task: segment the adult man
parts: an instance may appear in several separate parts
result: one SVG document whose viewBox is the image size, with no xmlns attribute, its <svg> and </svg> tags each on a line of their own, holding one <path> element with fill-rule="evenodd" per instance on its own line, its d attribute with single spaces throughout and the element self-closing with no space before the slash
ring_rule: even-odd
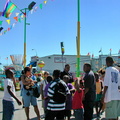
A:
<svg viewBox="0 0 120 120">
<path fill-rule="evenodd" d="M 59 81 L 60 82 L 65 86 L 66 93 L 70 92 L 69 91 L 67 86 L 65 82 L 61 80 L 60 80 L 59 76 L 60 78 L 60 70 L 54 70 L 53 73 L 53 79 L 54 79 L 51 84 L 49 88 L 48 89 L 48 95 L 49 99 L 50 99 L 48 103 L 46 115 L 45 120 L 54 120 L 55 116 L 57 120 L 64 120 L 64 115 L 65 105 L 65 101 L 61 103 L 56 102 L 52 99 L 55 97 L 53 97 L 55 93 L 55 87 Z"/>
<path fill-rule="evenodd" d="M 104 89 L 103 96 L 101 101 L 106 103 L 106 111 L 105 109 L 106 114 L 106 118 L 110 120 L 117 120 L 117 117 L 120 116 L 120 93 L 118 87 L 119 89 L 120 81 L 120 74 L 118 70 L 114 67 L 113 68 L 113 64 L 114 62 L 112 57 L 107 57 L 106 60 L 106 64 L 107 66 L 104 79 Z"/>
<path fill-rule="evenodd" d="M 84 79 L 85 91 L 85 95 L 83 103 L 84 105 L 84 120 L 92 120 L 93 114 L 93 109 L 96 96 L 96 92 L 95 79 L 94 74 L 91 70 L 91 65 L 89 63 L 85 63 L 83 68 L 85 73 L 85 75 L 83 79 Z"/>
<path fill-rule="evenodd" d="M 62 71 L 60 77 L 63 81 L 63 76 L 66 75 L 68 75 L 70 79 L 69 82 L 70 83 L 74 82 L 73 81 L 73 78 L 72 73 L 68 72 L 70 71 L 70 65 L 68 64 L 66 64 L 63 72 Z"/>
</svg>

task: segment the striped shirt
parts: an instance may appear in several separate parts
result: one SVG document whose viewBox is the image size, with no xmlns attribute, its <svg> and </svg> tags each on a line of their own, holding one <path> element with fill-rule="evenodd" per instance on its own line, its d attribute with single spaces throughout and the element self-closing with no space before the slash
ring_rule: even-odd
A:
<svg viewBox="0 0 120 120">
<path fill-rule="evenodd" d="M 53 99 L 52 99 L 54 94 L 55 86 L 60 79 L 57 79 L 53 81 L 52 82 L 49 88 L 48 89 L 48 96 L 50 99 L 48 103 L 47 109 L 53 111 L 58 111 L 65 110 L 65 102 L 63 103 L 55 103 L 57 102 L 53 101 Z M 69 89 L 66 84 L 63 80 L 60 80 L 62 81 L 60 82 L 66 86 L 66 93 L 69 94 L 70 94 L 70 93 Z"/>
</svg>

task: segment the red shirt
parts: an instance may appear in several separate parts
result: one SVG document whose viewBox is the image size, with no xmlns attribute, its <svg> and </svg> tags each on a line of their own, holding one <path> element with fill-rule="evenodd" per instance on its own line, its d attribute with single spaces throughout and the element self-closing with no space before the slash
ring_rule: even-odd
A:
<svg viewBox="0 0 120 120">
<path fill-rule="evenodd" d="M 72 108 L 75 109 L 79 109 L 84 108 L 83 105 L 82 101 L 84 92 L 83 89 L 80 88 L 81 92 L 75 91 L 72 102 Z"/>
</svg>

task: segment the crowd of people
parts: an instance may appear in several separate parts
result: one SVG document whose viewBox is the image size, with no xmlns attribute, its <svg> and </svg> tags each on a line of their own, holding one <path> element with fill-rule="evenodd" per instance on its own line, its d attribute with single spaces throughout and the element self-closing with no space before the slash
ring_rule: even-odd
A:
<svg viewBox="0 0 120 120">
<path fill-rule="evenodd" d="M 63 72 L 62 73 L 59 69 L 54 70 L 52 75 L 50 75 L 48 71 L 45 71 L 42 76 L 40 73 L 36 79 L 36 76 L 32 73 L 31 68 L 27 67 L 24 68 L 20 77 L 21 91 L 22 101 L 17 98 L 15 94 L 15 81 L 14 74 L 12 70 L 8 69 L 5 71 L 6 77 L 4 81 L 4 86 L 3 109 L 3 119 L 1 120 L 13 120 L 14 112 L 14 100 L 16 100 L 19 105 L 23 105 L 26 114 L 27 120 L 30 120 L 29 110 L 30 104 L 33 105 L 35 113 L 36 113 L 38 120 L 39 120 L 43 119 L 41 118 L 39 108 L 37 102 L 37 98 L 34 96 L 33 91 L 35 85 L 39 83 L 40 95 L 40 96 L 42 100 L 42 106 L 44 110 L 44 116 L 41 116 L 46 120 L 70 120 L 72 114 L 73 115 L 75 116 L 75 120 L 92 120 L 93 118 L 93 110 L 95 107 L 96 113 L 96 117 L 99 118 L 101 114 L 105 111 L 105 115 L 108 120 L 118 120 L 118 116 L 120 116 L 120 74 L 118 70 L 113 66 L 114 62 L 112 57 L 107 57 L 106 60 L 106 66 L 107 66 L 105 70 L 100 70 L 94 73 L 91 69 L 91 65 L 89 63 L 85 63 L 83 67 L 84 75 L 76 78 L 73 78 L 72 74 L 68 71 L 70 71 L 70 65 L 66 64 Z"/>
</svg>

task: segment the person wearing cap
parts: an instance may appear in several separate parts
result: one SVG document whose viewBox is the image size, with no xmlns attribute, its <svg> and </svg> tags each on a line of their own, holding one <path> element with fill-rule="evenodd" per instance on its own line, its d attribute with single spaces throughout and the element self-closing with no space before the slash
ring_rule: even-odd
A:
<svg viewBox="0 0 120 120">
<path fill-rule="evenodd" d="M 106 60 L 106 64 L 107 66 L 104 79 L 104 87 L 103 96 L 101 101 L 102 103 L 106 103 L 106 107 L 105 112 L 106 118 L 109 120 L 118 120 L 118 116 L 120 116 L 120 93 L 119 89 L 120 81 L 120 74 L 119 72 L 113 65 L 114 62 L 112 57 L 107 57 Z"/>
</svg>

